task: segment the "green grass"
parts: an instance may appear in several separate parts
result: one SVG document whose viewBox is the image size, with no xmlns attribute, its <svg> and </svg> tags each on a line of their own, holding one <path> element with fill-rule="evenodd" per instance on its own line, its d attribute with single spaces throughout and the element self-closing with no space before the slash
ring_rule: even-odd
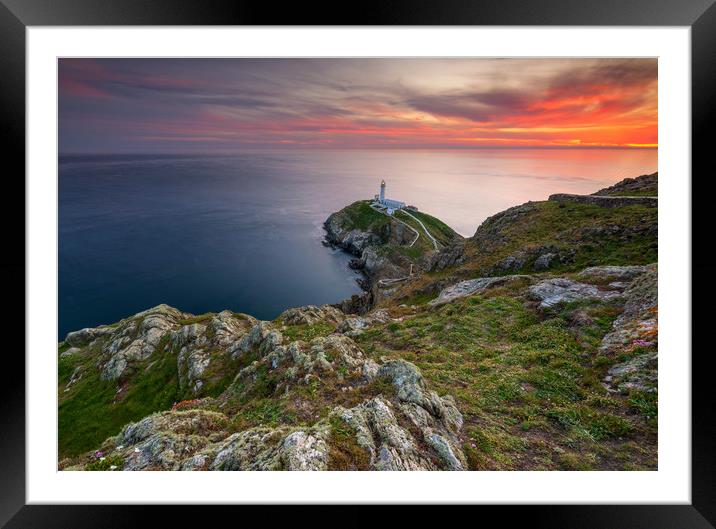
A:
<svg viewBox="0 0 716 529">
<path fill-rule="evenodd" d="M 169 409 L 175 401 L 180 400 L 175 355 L 161 347 L 152 357 L 152 366 L 134 366 L 135 374 L 120 382 L 126 384 L 126 393 L 117 394 L 118 381 L 105 381 L 100 379 L 100 372 L 95 368 L 96 356 L 90 355 L 77 359 L 61 359 L 60 365 L 59 446 L 60 457 L 73 456 L 94 448 L 108 437 L 117 434 L 126 423 L 140 419 L 155 411 Z M 63 390 L 63 382 L 77 365 L 81 365 L 84 370 L 83 378 L 66 393 Z"/>
<path fill-rule="evenodd" d="M 629 393 L 629 404 L 636 410 L 643 415 L 649 424 L 656 426 L 658 419 L 658 396 L 656 392 L 647 392 L 635 390 Z"/>
<path fill-rule="evenodd" d="M 371 208 L 369 201 L 358 201 L 340 211 L 341 219 L 341 224 L 344 228 L 351 229 L 369 230 L 378 231 L 382 226 L 387 225 L 390 221 L 389 217 Z"/>
<path fill-rule="evenodd" d="M 214 315 L 214 313 L 207 313 L 205 314 L 199 315 L 179 320 L 179 325 L 189 325 L 197 323 L 208 323 Z"/>
<path fill-rule="evenodd" d="M 480 228 L 476 240 L 468 239 L 468 253 L 471 258 L 466 266 L 478 270 L 490 270 L 502 259 L 519 251 L 551 245 L 565 253 L 573 252 L 572 259 L 564 263 L 554 262 L 549 271 L 577 271 L 589 266 L 603 265 L 646 264 L 658 261 L 656 233 L 650 233 L 645 229 L 657 222 L 657 209 L 639 205 L 633 205 L 615 208 L 605 208 L 594 205 L 545 201 L 534 204 L 533 210 L 501 229 L 499 237 L 489 235 L 492 224 L 488 222 Z M 533 255 L 518 272 L 532 273 L 535 256 Z"/>
<path fill-rule="evenodd" d="M 114 455 L 112 456 L 108 456 L 101 460 L 99 458 L 86 464 L 84 468 L 87 471 L 119 471 L 123 470 L 124 460 L 121 455 Z M 113 466 L 117 468 L 112 469 Z"/>
<path fill-rule="evenodd" d="M 606 367 L 596 362 L 596 348 L 618 313 L 613 305 L 600 303 L 567 305 L 545 317 L 531 309 L 520 296 L 483 294 L 456 301 L 437 309 L 424 310 L 413 317 L 372 328 L 357 338 L 366 351 L 375 357 L 400 357 L 414 363 L 420 368 L 430 387 L 454 396 L 465 419 L 468 441 L 466 455 L 471 468 L 487 469 L 538 468 L 570 467 L 569 455 L 558 461 L 558 448 L 567 453 L 576 449 L 596 465 L 606 440 L 631 439 L 653 429 L 633 418 L 632 410 L 642 405 L 645 414 L 654 412 L 644 397 L 634 397 L 631 402 L 608 395 L 600 383 Z M 587 313 L 591 323 L 577 328 L 570 325 L 570 313 L 577 310 Z"/>
<path fill-rule="evenodd" d="M 170 409 L 174 403 L 185 399 L 206 396 L 216 396 L 227 387 L 235 375 L 237 368 L 223 352 L 215 356 L 204 375 L 206 384 L 196 396 L 190 388 L 180 389 L 177 368 L 177 353 L 169 349 L 165 337 L 148 360 L 128 365 L 120 380 L 108 381 L 100 380 L 100 372 L 97 368 L 98 350 L 58 359 L 59 395 L 58 433 L 60 457 L 72 457 L 96 447 L 108 437 L 118 434 L 122 427 L 130 422 L 138 420 L 154 412 Z M 83 377 L 66 392 L 63 389 L 77 366 L 83 369 Z"/>
<path fill-rule="evenodd" d="M 410 213 L 421 221 L 435 238 L 441 243 L 446 244 L 460 237 L 453 229 L 439 219 L 423 212 L 410 211 Z"/>
<path fill-rule="evenodd" d="M 353 429 L 344 422 L 339 417 L 331 417 L 330 422 L 329 455 L 328 470 L 370 470 L 370 454 L 358 444 Z"/>
<path fill-rule="evenodd" d="M 280 332 L 290 341 L 294 341 L 298 340 L 309 341 L 317 337 L 327 336 L 335 331 L 335 324 L 321 322 L 314 324 L 286 325 Z"/>
</svg>

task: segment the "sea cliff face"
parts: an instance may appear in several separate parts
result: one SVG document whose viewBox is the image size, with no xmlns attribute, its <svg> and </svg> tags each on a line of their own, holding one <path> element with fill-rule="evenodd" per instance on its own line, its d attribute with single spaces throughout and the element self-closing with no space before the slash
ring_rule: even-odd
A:
<svg viewBox="0 0 716 529">
<path fill-rule="evenodd" d="M 333 305 L 292 307 L 271 322 L 229 311 L 195 315 L 162 304 L 109 325 L 69 333 L 58 348 L 60 470 L 443 470 L 656 469 L 657 460 L 657 394 L 658 326 L 656 247 L 656 208 L 630 203 L 607 208 L 594 203 L 545 201 L 520 205 L 487 219 L 472 238 L 463 239 L 428 214 L 388 217 L 360 201 L 330 216 L 325 223 L 327 241 L 352 253 L 366 276 L 367 295 Z"/>
<path fill-rule="evenodd" d="M 394 290 L 393 286 L 403 278 L 408 278 L 434 266 L 434 261 L 440 258 L 441 251 L 460 243 L 463 238 L 439 220 L 424 213 L 412 212 L 397 212 L 392 217 L 374 209 L 368 201 L 358 201 L 329 216 L 324 225 L 327 243 L 341 248 L 357 257 L 352 263 L 353 268 L 363 271 L 367 279 L 361 284 L 368 293 L 369 307 L 391 295 Z"/>
</svg>

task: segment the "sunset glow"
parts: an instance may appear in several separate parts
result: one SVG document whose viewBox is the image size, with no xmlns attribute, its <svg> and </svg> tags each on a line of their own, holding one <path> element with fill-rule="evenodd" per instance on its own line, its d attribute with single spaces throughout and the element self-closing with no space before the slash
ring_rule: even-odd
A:
<svg viewBox="0 0 716 529">
<path fill-rule="evenodd" d="M 60 59 L 59 64 L 59 152 L 79 153 L 146 152 L 218 152 L 246 148 L 294 147 L 313 148 L 393 148 L 424 149 L 461 148 L 657 148 L 657 59 L 166 59 Z"/>
</svg>

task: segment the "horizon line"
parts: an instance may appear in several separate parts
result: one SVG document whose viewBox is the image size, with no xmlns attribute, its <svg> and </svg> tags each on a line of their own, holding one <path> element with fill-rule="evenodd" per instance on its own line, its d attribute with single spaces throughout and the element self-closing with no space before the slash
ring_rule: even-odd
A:
<svg viewBox="0 0 716 529">
<path fill-rule="evenodd" d="M 658 150 L 658 146 L 509 146 L 461 147 L 457 146 L 453 147 L 343 147 L 339 148 L 335 147 L 297 146 L 284 146 L 248 147 L 243 147 L 227 151 L 188 151 L 182 152 L 100 151 L 90 151 L 84 152 L 74 151 L 58 152 L 58 156 L 116 155 L 226 155 L 243 151 L 272 150 L 301 150 L 324 151 L 448 151 L 478 151 L 501 150 L 588 150 Z"/>
</svg>

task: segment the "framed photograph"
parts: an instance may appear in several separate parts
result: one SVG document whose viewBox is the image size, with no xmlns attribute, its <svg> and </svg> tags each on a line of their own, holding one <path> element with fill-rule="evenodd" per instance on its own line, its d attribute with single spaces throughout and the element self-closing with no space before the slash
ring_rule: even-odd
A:
<svg viewBox="0 0 716 529">
<path fill-rule="evenodd" d="M 25 335 L 8 349 L 3 395 L 0 520 L 9 527 L 138 525 L 144 515 L 135 505 L 370 504 L 496 505 L 507 523 L 555 527 L 712 527 L 716 518 L 709 348 L 700 342 L 713 293 L 709 260 L 711 182 L 714 163 L 706 147 L 716 89 L 716 9 L 710 1 L 646 2 L 599 6 L 586 2 L 457 2 L 368 5 L 350 20 L 241 4 L 154 1 L 149 4 L 2 0 L 0 22 L 5 159 L 17 162 L 6 178 L 6 233 L 23 258 L 5 259 L 6 278 L 25 300 Z M 25 230 L 13 229 L 24 214 Z"/>
</svg>

